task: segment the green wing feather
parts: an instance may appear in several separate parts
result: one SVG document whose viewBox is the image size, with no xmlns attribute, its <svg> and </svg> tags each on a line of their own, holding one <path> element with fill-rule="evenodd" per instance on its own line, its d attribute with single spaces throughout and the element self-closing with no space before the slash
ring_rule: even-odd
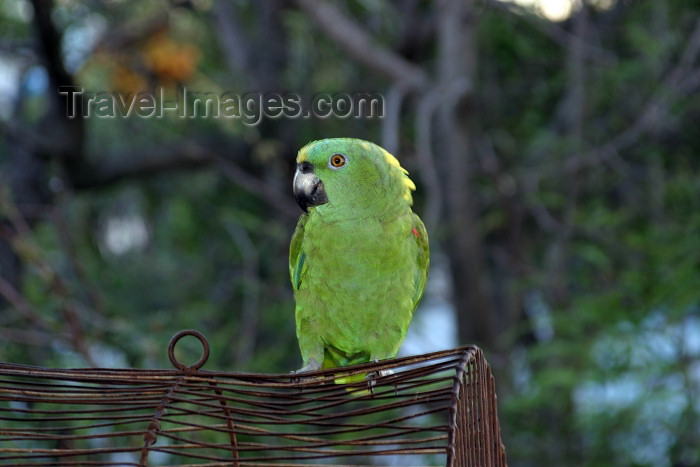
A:
<svg viewBox="0 0 700 467">
<path fill-rule="evenodd" d="M 306 270 L 305 259 L 306 261 L 306 255 L 302 250 L 301 246 L 303 241 L 305 225 L 309 215 L 303 213 L 300 217 L 291 240 L 290 247 L 289 265 L 290 277 L 294 290 L 298 290 L 300 286 L 304 271 Z"/>
<path fill-rule="evenodd" d="M 429 249 L 429 243 L 427 231 L 423 222 L 415 213 L 412 213 L 413 221 L 414 236 L 417 243 L 418 248 L 417 265 L 415 281 L 415 291 L 413 299 L 413 304 L 414 312 L 423 294 L 426 284 L 429 267 L 430 258 Z"/>
</svg>

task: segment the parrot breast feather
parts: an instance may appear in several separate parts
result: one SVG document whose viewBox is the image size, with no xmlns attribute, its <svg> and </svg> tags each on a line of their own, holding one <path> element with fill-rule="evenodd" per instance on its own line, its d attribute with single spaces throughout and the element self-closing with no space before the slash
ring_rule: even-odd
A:
<svg viewBox="0 0 700 467">
<path fill-rule="evenodd" d="M 412 233 L 417 245 L 416 270 L 416 275 L 414 281 L 414 285 L 413 308 L 415 309 L 422 297 L 425 288 L 429 266 L 429 243 L 427 231 L 421 219 L 414 213 L 412 213 L 413 226 Z M 306 255 L 302 247 L 306 222 L 308 218 L 308 214 L 303 214 L 300 218 L 293 234 L 290 246 L 289 267 L 290 277 L 294 290 L 299 290 L 304 273 L 307 267 L 306 260 Z"/>
</svg>

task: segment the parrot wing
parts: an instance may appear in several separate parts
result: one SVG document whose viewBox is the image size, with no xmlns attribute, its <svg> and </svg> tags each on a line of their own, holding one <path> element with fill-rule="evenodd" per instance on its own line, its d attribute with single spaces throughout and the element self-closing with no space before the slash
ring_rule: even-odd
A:
<svg viewBox="0 0 700 467">
<path fill-rule="evenodd" d="M 290 277 L 294 290 L 298 290 L 301 283 L 302 277 L 306 269 L 305 261 L 306 259 L 306 255 L 302 250 L 302 244 L 304 236 L 305 225 L 309 215 L 303 213 L 300 217 L 291 240 L 290 246 L 289 265 Z"/>
<path fill-rule="evenodd" d="M 425 288 L 429 266 L 429 244 L 427 231 L 421 219 L 414 213 L 412 213 L 413 223 L 412 233 L 418 246 L 417 251 L 417 268 L 414 282 L 415 286 L 414 288 L 413 307 L 414 311 L 422 296 Z"/>
</svg>

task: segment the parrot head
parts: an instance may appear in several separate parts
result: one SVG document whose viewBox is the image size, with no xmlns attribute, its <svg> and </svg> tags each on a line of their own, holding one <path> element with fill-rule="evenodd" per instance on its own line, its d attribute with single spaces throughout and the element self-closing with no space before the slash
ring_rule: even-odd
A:
<svg viewBox="0 0 700 467">
<path fill-rule="evenodd" d="M 360 211 L 380 211 L 404 203 L 412 204 L 411 191 L 416 189 L 414 183 L 408 178 L 407 171 L 401 167 L 397 159 L 382 148 L 370 142 L 348 138 L 335 138 L 311 142 L 300 150 L 296 159 L 297 167 L 293 184 L 293 191 L 299 205 L 306 212 L 312 207 L 316 207 L 322 212 L 348 215 Z"/>
</svg>

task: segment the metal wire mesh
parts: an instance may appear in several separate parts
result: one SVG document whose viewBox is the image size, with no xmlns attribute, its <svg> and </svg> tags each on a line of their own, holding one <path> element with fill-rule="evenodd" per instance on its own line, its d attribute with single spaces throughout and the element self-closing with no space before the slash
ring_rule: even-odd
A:
<svg viewBox="0 0 700 467">
<path fill-rule="evenodd" d="M 181 331 L 170 342 L 169 355 L 176 370 L 110 369 L 52 369 L 0 363 L 0 464 L 5 465 L 226 465 L 230 466 L 389 465 L 505 466 L 505 452 L 500 438 L 493 378 L 480 349 L 472 346 L 428 354 L 294 376 L 202 371 L 210 350 L 205 338 L 195 331 Z M 205 350 L 199 362 L 187 367 L 174 357 L 175 343 L 186 334 L 200 338 Z M 337 384 L 338 376 L 372 374 L 356 383 Z"/>
</svg>

